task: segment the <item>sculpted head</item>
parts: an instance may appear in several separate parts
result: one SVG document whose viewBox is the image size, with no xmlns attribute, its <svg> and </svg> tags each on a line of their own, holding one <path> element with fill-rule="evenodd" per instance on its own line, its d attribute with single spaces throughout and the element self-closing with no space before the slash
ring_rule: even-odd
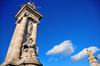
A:
<svg viewBox="0 0 100 66">
<path fill-rule="evenodd" d="M 33 41 L 33 40 L 31 37 L 28 41 L 31 45 Z"/>
</svg>

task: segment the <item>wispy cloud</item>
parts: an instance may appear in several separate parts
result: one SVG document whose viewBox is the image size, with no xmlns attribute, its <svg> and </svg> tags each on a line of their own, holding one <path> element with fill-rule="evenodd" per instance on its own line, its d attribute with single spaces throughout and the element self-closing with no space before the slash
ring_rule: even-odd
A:
<svg viewBox="0 0 100 66">
<path fill-rule="evenodd" d="M 51 61 L 56 58 L 50 58 L 52 59 L 48 59 L 48 61 Z"/>
<path fill-rule="evenodd" d="M 74 62 L 76 62 L 85 58 L 87 55 L 86 49 L 87 49 L 93 53 L 93 54 L 100 50 L 100 49 L 96 48 L 98 47 L 92 46 L 94 47 L 85 48 L 80 52 L 77 54 L 73 56 L 71 56 L 71 60 L 69 61 Z"/>
<path fill-rule="evenodd" d="M 62 57 L 59 58 L 62 59 Z"/>
<path fill-rule="evenodd" d="M 58 59 L 55 59 L 56 62 Z"/>
<path fill-rule="evenodd" d="M 55 46 L 50 50 L 47 52 L 46 51 L 46 55 L 61 55 L 66 56 L 71 54 L 75 51 L 74 50 L 73 46 L 70 40 L 66 40 L 68 41 L 65 41 L 60 44 Z"/>
<path fill-rule="evenodd" d="M 51 56 L 50 60 L 49 58 L 48 61 L 52 61 L 53 60 L 57 61 L 58 59 L 55 58 Z"/>
<path fill-rule="evenodd" d="M 100 60 L 100 54 L 97 55 L 98 60 Z"/>
</svg>

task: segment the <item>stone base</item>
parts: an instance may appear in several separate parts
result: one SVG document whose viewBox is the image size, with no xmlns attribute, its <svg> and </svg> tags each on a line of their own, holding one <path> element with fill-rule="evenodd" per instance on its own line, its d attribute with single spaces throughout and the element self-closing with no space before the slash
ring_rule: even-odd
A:
<svg viewBox="0 0 100 66">
<path fill-rule="evenodd" d="M 16 65 L 12 65 L 10 64 L 5 66 L 44 66 L 42 64 L 38 65 L 39 64 L 34 64 L 26 63 L 22 63 L 24 64 Z"/>
<path fill-rule="evenodd" d="M 32 64 L 28 63 L 26 64 L 24 63 L 17 66 L 44 66 L 42 64 L 38 65 L 39 64 Z"/>
<path fill-rule="evenodd" d="M 8 66 L 43 66 L 41 63 L 41 65 L 29 64 L 22 64 L 20 65 L 5 65 Z"/>
<path fill-rule="evenodd" d="M 27 58 L 29 59 L 24 59 L 20 60 L 12 59 L 12 61 L 6 61 L 1 65 L 0 66 L 43 66 L 37 58 Z"/>
</svg>

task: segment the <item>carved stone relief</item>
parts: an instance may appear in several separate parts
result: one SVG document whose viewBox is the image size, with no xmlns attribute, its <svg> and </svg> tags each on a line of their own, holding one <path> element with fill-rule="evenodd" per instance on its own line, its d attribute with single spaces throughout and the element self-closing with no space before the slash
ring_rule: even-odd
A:
<svg viewBox="0 0 100 66">
<path fill-rule="evenodd" d="M 22 50 L 21 48 L 22 54 L 21 52 L 22 56 L 21 54 L 21 59 L 28 58 L 38 58 L 36 56 L 35 49 L 36 45 L 34 44 L 33 43 L 33 39 L 30 37 L 32 37 L 33 25 L 32 21 L 30 21 L 28 22 L 27 35 L 27 41 L 26 42 L 22 44 Z"/>
<path fill-rule="evenodd" d="M 27 37 L 30 38 L 32 34 L 33 28 L 33 23 L 31 22 L 28 23 L 28 28 Z"/>
</svg>

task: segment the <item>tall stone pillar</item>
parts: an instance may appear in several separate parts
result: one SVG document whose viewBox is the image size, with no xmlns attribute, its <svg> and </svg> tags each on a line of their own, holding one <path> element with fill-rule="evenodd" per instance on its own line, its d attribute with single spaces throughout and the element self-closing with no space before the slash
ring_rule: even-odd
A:
<svg viewBox="0 0 100 66">
<path fill-rule="evenodd" d="M 19 59 L 21 46 L 23 38 L 24 33 L 27 20 L 27 17 L 22 17 L 22 21 L 19 23 L 21 23 L 19 27 L 20 27 L 19 30 L 17 37 L 15 41 L 15 45 L 14 45 L 12 57 L 15 59 Z"/>
<path fill-rule="evenodd" d="M 36 12 L 35 7 L 34 9 L 32 4 L 31 6 L 28 2 L 28 5 L 27 3 L 23 5 L 21 5 L 21 9 L 19 11 L 15 16 L 15 18 L 16 18 L 18 19 L 16 23 L 16 25 L 17 25 L 12 38 L 9 48 L 6 58 L 4 62 L 1 66 L 42 66 L 42 65 L 39 60 L 37 56 L 38 56 L 38 51 L 37 53 L 35 49 L 36 47 L 36 42 L 37 30 L 37 26 L 39 22 L 39 20 L 44 16 L 42 15 L 37 11 Z"/>
<path fill-rule="evenodd" d="M 12 38 L 9 48 L 5 61 L 10 61 L 8 60 L 12 58 L 11 57 L 14 45 L 17 33 L 18 33 L 19 28 L 19 24 L 18 23 L 15 29 L 15 31 Z"/>
<path fill-rule="evenodd" d="M 97 57 L 91 57 L 88 59 L 91 65 L 92 66 L 99 66 L 97 59 Z"/>
</svg>

